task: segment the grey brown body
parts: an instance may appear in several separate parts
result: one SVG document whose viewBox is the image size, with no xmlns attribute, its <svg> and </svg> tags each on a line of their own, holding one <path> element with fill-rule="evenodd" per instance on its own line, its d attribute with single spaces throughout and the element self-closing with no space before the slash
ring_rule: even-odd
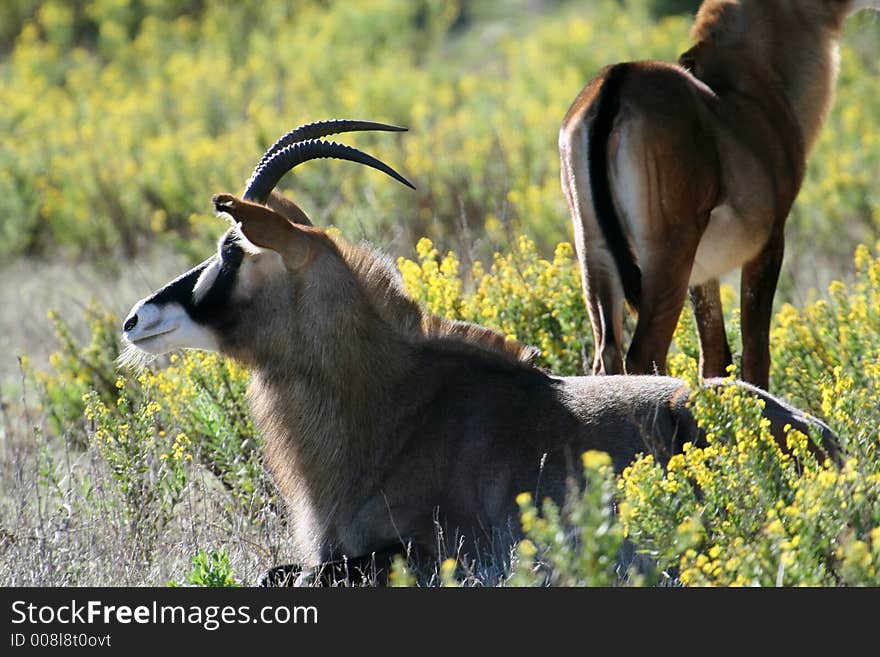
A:
<svg viewBox="0 0 880 657">
<path fill-rule="evenodd" d="M 314 387 L 314 370 L 295 381 L 286 375 L 275 381 L 256 370 L 252 392 L 256 417 L 267 443 L 268 464 L 286 497 L 304 561 L 310 565 L 370 553 L 392 546 L 402 553 L 410 544 L 422 556 L 437 557 L 437 528 L 463 537 L 466 555 L 521 536 L 515 497 L 526 490 L 537 499 L 550 498 L 562 504 L 569 481 L 581 481 L 581 454 L 592 449 L 611 454 L 615 471 L 620 472 L 640 454 L 651 454 L 662 465 L 687 442 L 704 442 L 686 404 L 690 391 L 681 379 L 651 376 L 555 377 L 497 354 L 446 340 L 398 344 L 398 361 L 407 365 L 394 377 L 372 375 L 359 382 L 346 377 L 324 391 Z M 775 433 L 783 442 L 786 423 L 805 432 L 818 428 L 833 445 L 833 434 L 823 424 L 751 386 L 748 390 L 764 399 Z M 350 392 L 363 390 L 362 405 L 350 405 Z M 320 462 L 313 471 L 292 465 Z M 726 385 L 720 379 L 706 385 Z"/>
<path fill-rule="evenodd" d="M 442 557 L 437 531 L 460 540 L 464 554 L 472 556 L 483 546 L 505 549 L 521 533 L 514 499 L 521 491 L 563 502 L 567 480 L 581 476 L 580 454 L 591 449 L 608 452 L 618 473 L 640 453 L 653 453 L 662 464 L 686 442 L 701 439 L 686 405 L 689 391 L 681 380 L 663 377 L 554 377 L 532 366 L 536 351 L 484 327 L 429 315 L 404 293 L 395 266 L 383 255 L 313 228 L 299 208 L 275 195 L 266 199 L 266 205 L 222 194 L 214 198 L 215 209 L 236 223 L 220 240 L 218 254 L 134 306 L 123 331 L 132 352 L 154 354 L 185 346 L 220 351 L 251 368 L 250 405 L 264 441 L 267 464 L 286 502 L 300 564 L 313 567 L 342 558 L 370 560 L 374 552 L 387 559 L 411 546 L 419 556 Z M 832 439 L 827 427 L 755 389 L 765 399 L 781 440 L 784 423 L 806 431 L 815 426 Z"/>
<path fill-rule="evenodd" d="M 719 289 L 719 276 L 741 267 L 743 379 L 767 389 L 770 363 L 768 340 L 773 298 L 784 254 L 784 224 L 803 180 L 807 157 L 829 110 L 837 68 L 837 41 L 847 14 L 878 3 L 847 0 L 705 0 L 691 32 L 696 45 L 680 58 L 681 66 L 659 62 L 628 62 L 604 68 L 581 92 L 564 119 L 559 137 L 562 185 L 572 217 L 596 352 L 593 361 L 594 373 L 662 373 L 677 320 L 690 290 L 699 332 L 703 376 L 723 376 L 732 359 L 725 332 Z M 639 317 L 624 361 L 622 321 L 626 300 Z"/>
<path fill-rule="evenodd" d="M 362 555 L 395 544 L 402 550 L 410 542 L 435 557 L 437 525 L 463 535 L 472 549 L 476 540 L 491 545 L 493 530 L 516 536 L 520 533 L 514 497 L 524 491 L 562 501 L 568 479 L 581 476 L 580 454 L 591 449 L 610 453 L 619 472 L 639 453 L 655 453 L 661 463 L 698 434 L 691 416 L 683 407 L 689 393 L 679 380 L 642 377 L 635 379 L 555 378 L 494 355 L 477 354 L 452 343 L 417 346 L 410 354 L 410 366 L 397 381 L 364 382 L 377 396 L 367 401 L 359 418 L 344 401 L 336 408 L 329 408 L 328 397 L 314 396 L 256 413 L 260 426 L 266 428 L 268 462 L 289 501 L 302 552 L 312 564 L 344 556 Z M 297 419 L 321 414 L 324 426 L 315 444 L 306 446 Z M 287 381 L 273 384 L 257 373 L 254 394 L 261 400 L 290 393 Z M 290 467 L 292 462 L 321 459 L 320 470 L 336 472 L 336 477 L 318 483 L 305 467 L 298 472 Z M 362 455 L 350 447 L 369 445 Z"/>
</svg>

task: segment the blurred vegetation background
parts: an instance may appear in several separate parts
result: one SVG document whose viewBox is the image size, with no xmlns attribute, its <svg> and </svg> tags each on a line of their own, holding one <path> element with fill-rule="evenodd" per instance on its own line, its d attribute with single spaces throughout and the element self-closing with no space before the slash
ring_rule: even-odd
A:
<svg viewBox="0 0 880 657">
<path fill-rule="evenodd" d="M 251 582 L 267 567 L 291 560 L 289 530 L 262 465 L 244 394 L 248 374 L 229 361 L 194 351 L 161 359 L 138 376 L 117 371 L 119 322 L 134 302 L 209 253 L 225 226 L 210 212 L 213 193 L 240 191 L 258 158 L 276 137 L 299 124 L 336 116 L 407 124 L 410 133 L 346 134 L 344 141 L 372 152 L 417 183 L 416 193 L 363 166 L 323 162 L 300 168 L 280 185 L 322 226 L 339 228 L 347 239 L 367 238 L 396 257 L 407 290 L 433 312 L 490 325 L 543 349 L 542 364 L 561 374 L 576 374 L 592 347 L 559 177 L 557 130 L 571 102 L 597 70 L 614 61 L 655 58 L 672 61 L 687 47 L 695 0 L 78 0 L 4 0 L 0 5 L 0 415 L 0 582 L 8 584 L 138 584 L 229 582 L 231 565 L 240 581 Z M 626 534 L 689 584 L 877 584 L 880 571 L 880 479 L 878 451 L 880 356 L 880 22 L 876 13 L 850 18 L 843 39 L 836 103 L 812 157 L 803 189 L 789 221 L 786 256 L 771 339 L 773 392 L 826 419 L 842 439 L 848 462 L 839 473 L 813 460 L 794 441 L 795 459 L 770 451 L 755 410 L 737 398 L 700 401 L 703 427 L 732 440 L 689 452 L 666 474 L 644 459 L 615 481 L 599 462 L 581 503 L 561 512 L 522 501 L 523 520 L 535 525 L 514 559 L 511 583 L 541 584 L 540 560 L 553 566 L 555 583 L 578 585 L 618 581 L 611 562 Z M 698 350 L 692 315 L 686 309 L 676 335 L 669 371 L 695 382 Z M 601 528 L 608 541 L 572 553 L 557 522 L 562 517 L 589 538 Z M 723 287 L 727 324 L 735 355 L 740 352 L 736 291 Z M 616 485 L 622 520 L 611 522 L 606 505 Z"/>
<path fill-rule="evenodd" d="M 512 234 L 526 233 L 546 255 L 570 235 L 570 222 L 558 180 L 557 130 L 572 99 L 599 68 L 613 61 L 652 58 L 672 60 L 687 47 L 689 23 L 699 2 L 691 0 L 506 0 L 371 0 L 364 2 L 312 0 L 267 3 L 251 0 L 6 0 L 0 10 L 0 246 L 3 263 L 25 256 L 60 256 L 73 263 L 101 260 L 116 268 L 153 245 L 182 253 L 187 260 L 201 260 L 221 229 L 210 211 L 209 198 L 218 191 L 239 191 L 260 154 L 278 136 L 297 124 L 332 117 L 365 118 L 408 125 L 410 133 L 346 136 L 346 141 L 375 153 L 416 182 L 415 194 L 364 168 L 341 163 L 306 166 L 281 183 L 321 226 L 337 225 L 349 238 L 366 237 L 397 254 L 410 254 L 417 237 L 429 235 L 441 250 L 454 247 L 466 262 L 512 245 Z M 847 25 L 836 106 L 812 159 L 806 183 L 791 220 L 782 298 L 802 298 L 811 287 L 822 288 L 849 263 L 856 243 L 873 241 L 880 222 L 877 181 L 880 176 L 880 76 L 880 21 L 864 14 Z"/>
</svg>

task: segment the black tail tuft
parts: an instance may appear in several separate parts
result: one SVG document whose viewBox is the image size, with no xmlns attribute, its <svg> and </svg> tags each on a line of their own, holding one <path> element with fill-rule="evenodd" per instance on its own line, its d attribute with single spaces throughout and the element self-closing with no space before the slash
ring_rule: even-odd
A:
<svg viewBox="0 0 880 657">
<path fill-rule="evenodd" d="M 627 64 L 619 64 L 609 68 L 599 91 L 595 113 L 590 123 L 588 158 L 589 178 L 594 209 L 600 227 L 613 257 L 621 279 L 626 300 L 638 312 L 641 295 L 641 272 L 636 262 L 630 245 L 624 233 L 622 224 L 612 197 L 609 175 L 608 150 L 609 139 L 613 124 L 620 107 L 620 94 L 622 83 L 629 68 Z"/>
</svg>

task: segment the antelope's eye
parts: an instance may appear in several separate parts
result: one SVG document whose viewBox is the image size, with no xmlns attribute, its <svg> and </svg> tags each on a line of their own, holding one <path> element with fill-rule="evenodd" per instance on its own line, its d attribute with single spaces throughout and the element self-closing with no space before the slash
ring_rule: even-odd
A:
<svg viewBox="0 0 880 657">
<path fill-rule="evenodd" d="M 219 256 L 223 266 L 233 270 L 237 269 L 241 263 L 244 253 L 243 248 L 229 235 L 221 245 L 219 251 Z"/>
</svg>

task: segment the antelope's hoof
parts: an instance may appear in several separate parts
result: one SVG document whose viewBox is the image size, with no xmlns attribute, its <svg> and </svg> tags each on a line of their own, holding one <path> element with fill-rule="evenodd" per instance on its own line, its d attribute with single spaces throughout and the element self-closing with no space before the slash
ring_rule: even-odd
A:
<svg viewBox="0 0 880 657">
<path fill-rule="evenodd" d="M 268 570 L 261 575 L 258 580 L 258 586 L 270 588 L 281 587 L 290 587 L 303 586 L 305 583 L 304 579 L 310 579 L 312 572 L 309 568 L 305 570 L 300 566 L 296 564 L 289 564 L 274 567 Z"/>
</svg>

